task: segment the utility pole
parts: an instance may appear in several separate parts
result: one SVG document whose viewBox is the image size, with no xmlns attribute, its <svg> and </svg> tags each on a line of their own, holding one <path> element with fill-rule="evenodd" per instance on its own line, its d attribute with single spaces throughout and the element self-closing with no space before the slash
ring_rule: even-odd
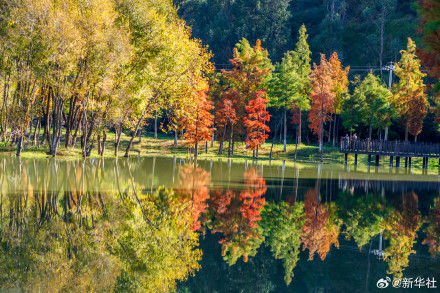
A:
<svg viewBox="0 0 440 293">
<path fill-rule="evenodd" d="M 395 66 L 393 62 L 390 62 L 384 67 L 380 69 L 383 70 L 389 71 L 389 78 L 388 87 L 389 91 L 391 91 L 392 83 L 392 79 L 393 71 L 395 70 Z M 387 141 L 388 137 L 388 131 L 389 129 L 387 125 L 385 129 L 384 141 Z M 388 108 L 390 107 L 389 102 L 387 106 Z"/>
</svg>

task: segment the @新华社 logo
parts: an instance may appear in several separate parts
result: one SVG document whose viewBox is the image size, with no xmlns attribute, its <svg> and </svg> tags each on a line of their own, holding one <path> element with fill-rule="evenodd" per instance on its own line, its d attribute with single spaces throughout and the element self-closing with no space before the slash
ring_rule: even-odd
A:
<svg viewBox="0 0 440 293">
<path fill-rule="evenodd" d="M 384 278 L 386 279 L 383 278 L 379 279 L 376 285 L 377 285 L 378 288 L 383 289 L 388 287 L 391 282 L 391 279 L 388 277 Z"/>
</svg>

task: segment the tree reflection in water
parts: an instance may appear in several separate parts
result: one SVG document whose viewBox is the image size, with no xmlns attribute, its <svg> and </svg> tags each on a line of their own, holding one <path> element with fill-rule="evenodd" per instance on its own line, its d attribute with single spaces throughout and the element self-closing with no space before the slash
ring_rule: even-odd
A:
<svg viewBox="0 0 440 293">
<path fill-rule="evenodd" d="M 403 200 L 403 206 L 401 211 L 397 210 L 391 211 L 384 222 L 384 230 L 385 239 L 389 239 L 389 246 L 384 251 L 384 258 L 389 267 L 387 273 L 392 275 L 397 278 L 402 278 L 404 268 L 409 265 L 409 255 L 417 252 L 413 250 L 413 246 L 416 242 L 417 232 L 421 226 L 421 214 L 418 208 L 418 196 L 413 192 L 405 193 Z"/>
<path fill-rule="evenodd" d="M 0 291 L 16 290 L 50 292 L 131 291 L 168 292 L 174 289 L 177 281 L 184 280 L 198 269 L 202 253 L 198 247 L 198 234 L 190 229 L 194 225 L 189 201 L 182 201 L 173 190 L 160 188 L 152 193 L 137 192 L 140 188 L 134 183 L 131 187 L 128 181 L 116 183 L 122 188 L 112 193 L 106 193 L 87 191 L 81 188 L 81 183 L 87 180 L 80 168 L 59 191 L 49 191 L 43 179 L 37 187 L 29 186 L 29 180 L 22 183 L 28 185 L 28 192 L 11 192 L 1 198 L 0 254 Z M 58 181 L 56 169 L 53 174 L 48 173 L 46 179 Z M 17 174 L 26 180 L 28 172 L 23 168 L 23 174 Z"/>
<path fill-rule="evenodd" d="M 231 265 L 235 264 L 239 258 L 243 256 L 243 261 L 247 263 L 249 256 L 255 256 L 259 247 L 263 242 L 262 230 L 256 222 L 260 220 L 260 212 L 265 203 L 264 195 L 267 189 L 265 181 L 254 168 L 244 173 L 245 187 L 240 193 L 229 190 L 214 190 L 211 199 L 211 204 L 212 224 L 210 225 L 213 233 L 220 233 L 224 236 L 219 242 L 222 246 L 222 255 L 227 262 Z"/>
<path fill-rule="evenodd" d="M 177 284 L 200 271 L 193 280 L 204 280 L 210 284 L 198 291 L 218 290 L 208 281 L 223 275 L 230 279 L 245 273 L 248 279 L 236 280 L 227 285 L 218 284 L 228 290 L 272 291 L 276 289 L 277 267 L 283 265 L 284 284 L 297 284 L 310 278 L 307 266 L 322 266 L 335 260 L 332 251 L 351 242 L 359 252 L 371 254 L 373 243 L 380 242 L 378 255 L 383 255 L 384 261 L 377 260 L 387 272 L 397 278 L 402 277 L 410 266 L 410 256 L 420 252 L 420 245 L 425 244 L 432 256 L 437 257 L 440 251 L 440 200 L 436 198 L 427 200 L 422 198 L 425 204 L 434 203 L 425 218 L 420 211 L 418 195 L 414 192 L 384 193 L 385 183 L 381 183 L 382 192 L 354 186 L 336 194 L 333 201 L 327 197 L 329 180 L 320 178 L 313 181 L 299 181 L 299 168 L 293 181 L 293 196 L 285 196 L 262 176 L 263 168 L 246 167 L 240 174 L 229 165 L 226 185 L 208 170 L 219 170 L 216 165 L 178 163 L 176 159 L 172 163 L 173 169 L 165 171 L 157 167 L 165 162 L 157 160 L 98 160 L 63 162 L 43 160 L 27 160 L 7 161 L 8 167 L 0 161 L 0 291 L 80 292 L 85 291 L 114 292 L 167 292 L 175 290 Z M 159 187 L 167 179 L 176 183 L 173 189 Z M 424 220 L 427 224 L 423 230 L 424 239 L 416 240 Z M 289 190 L 289 179 L 283 179 L 283 191 Z M 363 180 L 363 184 L 374 185 Z M 202 261 L 202 249 L 205 255 Z"/>
<path fill-rule="evenodd" d="M 434 203 L 433 207 L 429 210 L 429 214 L 427 218 L 428 225 L 424 231 L 427 235 L 425 239 L 423 240 L 423 244 L 428 245 L 430 254 L 434 257 L 440 254 L 440 198 L 434 199 Z"/>
</svg>

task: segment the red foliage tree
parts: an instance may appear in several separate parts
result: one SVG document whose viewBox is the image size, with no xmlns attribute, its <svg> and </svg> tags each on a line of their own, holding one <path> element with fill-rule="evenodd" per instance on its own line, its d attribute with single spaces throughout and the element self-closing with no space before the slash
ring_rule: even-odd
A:
<svg viewBox="0 0 440 293">
<path fill-rule="evenodd" d="M 265 141 L 268 137 L 267 132 L 270 132 L 270 128 L 264 123 L 270 121 L 270 116 L 266 108 L 267 100 L 263 98 L 264 92 L 259 90 L 256 94 L 256 99 L 250 100 L 248 106 L 246 106 L 247 117 L 244 118 L 244 122 L 247 128 L 248 138 L 247 136 L 246 142 L 252 150 L 256 150 L 256 158 L 258 158 L 258 153 L 259 145 Z"/>
<path fill-rule="evenodd" d="M 301 112 L 297 106 L 293 105 L 291 107 L 292 114 L 291 121 L 292 124 L 296 125 L 300 124 L 301 120 Z"/>
<path fill-rule="evenodd" d="M 198 146 L 199 142 L 203 142 L 211 140 L 212 135 L 214 131 L 212 127 L 213 123 L 213 115 L 209 112 L 214 108 L 212 102 L 208 101 L 207 98 L 206 91 L 201 91 L 198 96 L 197 103 L 195 110 L 194 116 L 189 118 L 184 118 L 183 124 L 186 130 L 185 134 L 183 136 L 189 145 L 194 146 L 195 150 L 194 155 L 196 158 L 198 154 Z"/>
<path fill-rule="evenodd" d="M 243 255 L 243 261 L 247 262 L 249 256 L 254 256 L 263 241 L 262 232 L 257 223 L 260 219 L 260 213 L 265 203 L 264 195 L 266 191 L 266 183 L 259 175 L 257 171 L 252 169 L 244 174 L 245 183 L 247 187 L 239 194 L 230 190 L 226 191 L 218 190 L 211 192 L 211 207 L 213 216 L 212 233 L 220 233 L 224 236 L 219 242 L 222 246 L 222 254 L 224 259 L 228 261 L 231 266 Z"/>
<path fill-rule="evenodd" d="M 238 119 L 236 112 L 236 106 L 238 103 L 238 97 L 239 97 L 238 93 L 235 89 L 231 89 L 230 91 L 225 94 L 223 98 L 218 104 L 216 108 L 216 127 L 218 131 L 220 143 L 219 150 L 219 154 L 221 154 L 223 150 L 223 144 L 225 139 L 226 131 L 229 124 L 230 129 L 230 145 L 232 138 L 234 125 L 237 123 Z"/>
</svg>

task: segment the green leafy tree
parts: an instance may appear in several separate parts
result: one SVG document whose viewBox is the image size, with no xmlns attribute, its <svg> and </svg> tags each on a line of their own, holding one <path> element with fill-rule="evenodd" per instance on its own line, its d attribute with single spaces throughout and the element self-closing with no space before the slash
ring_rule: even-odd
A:
<svg viewBox="0 0 440 293">
<path fill-rule="evenodd" d="M 356 89 L 354 95 L 363 95 L 365 98 L 365 107 L 362 116 L 363 122 L 367 125 L 369 125 L 369 140 L 372 136 L 372 128 L 382 130 L 391 125 L 391 118 L 394 112 L 391 104 L 392 100 L 392 95 L 385 85 L 381 84 L 379 77 L 374 76 L 372 72 L 370 72 Z"/>
<path fill-rule="evenodd" d="M 283 113 L 284 144 L 283 151 L 286 152 L 287 144 L 287 110 L 290 108 L 299 109 L 299 123 L 297 136 L 298 138 L 298 143 L 301 143 L 301 111 L 310 109 L 309 94 L 311 89 L 308 78 L 311 70 L 310 59 L 311 52 L 307 43 L 307 36 L 304 24 L 300 29 L 295 51 L 290 51 L 284 54 L 282 61 L 275 66 L 275 70 L 268 84 L 269 105 L 278 109 L 282 109 Z"/>
<path fill-rule="evenodd" d="M 261 220 L 258 225 L 264 230 L 263 234 L 265 237 L 265 244 L 270 247 L 271 252 L 276 259 L 281 259 L 283 262 L 285 273 L 284 279 L 287 285 L 290 284 L 294 275 L 293 271 L 299 259 L 301 240 L 300 236 L 304 227 L 304 204 L 298 202 L 291 206 L 284 201 L 279 203 L 271 202 L 267 203 L 261 214 Z"/>
<path fill-rule="evenodd" d="M 372 238 L 384 230 L 384 221 L 383 219 L 387 217 L 387 210 L 385 204 L 384 199 L 377 195 L 371 194 L 365 197 L 358 197 L 348 192 L 343 192 L 338 198 L 339 216 L 345 225 L 346 238 L 349 239 L 353 238 L 360 249 L 364 246 L 369 243 Z"/>
<path fill-rule="evenodd" d="M 363 121 L 363 115 L 366 110 L 366 102 L 365 95 L 361 92 L 358 89 L 361 82 L 359 76 L 356 76 L 353 83 L 357 85 L 353 94 L 349 95 L 342 102 L 341 106 L 343 110 L 341 113 L 341 116 L 343 123 L 344 128 L 350 131 L 350 135 Z"/>
</svg>

